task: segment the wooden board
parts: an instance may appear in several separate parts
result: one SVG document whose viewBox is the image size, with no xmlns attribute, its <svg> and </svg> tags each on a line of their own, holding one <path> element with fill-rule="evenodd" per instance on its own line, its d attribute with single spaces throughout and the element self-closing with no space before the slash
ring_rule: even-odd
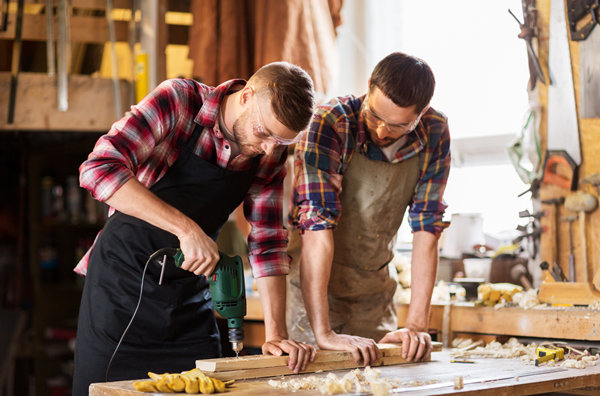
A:
<svg viewBox="0 0 600 396">
<path fill-rule="evenodd" d="M 114 94 L 112 79 L 98 78 L 85 75 L 69 75 L 69 110 L 65 112 L 58 111 L 57 106 L 56 82 L 55 78 L 49 77 L 44 73 L 19 73 L 18 90 L 16 98 L 14 124 L 7 124 L 7 111 L 0 111 L 0 130 L 79 131 L 106 132 L 117 118 L 114 109 Z M 0 109 L 8 109 L 10 76 L 9 72 L 0 72 Z M 130 85 L 127 81 L 120 80 L 121 103 L 127 103 Z M 123 115 L 125 110 L 129 106 L 124 106 Z"/>
<path fill-rule="evenodd" d="M 257 355 L 251 355 L 238 358 L 225 358 L 197 360 L 195 366 L 209 375 L 222 380 L 260 378 L 296 374 L 287 367 L 289 356 Z M 303 373 L 313 373 L 319 371 L 326 371 L 362 367 L 354 361 L 351 353 L 346 351 L 340 351 L 318 350 L 314 362 L 309 363 Z M 413 363 L 401 357 L 402 347 L 397 344 L 377 344 L 382 353 L 382 358 L 370 366 L 386 366 L 391 365 Z M 441 343 L 433 342 L 433 351 L 441 351 Z"/>
<path fill-rule="evenodd" d="M 409 387 L 399 387 L 396 394 L 426 395 L 435 394 L 470 395 L 478 396 L 489 395 L 509 395 L 513 396 L 535 394 L 547 392 L 565 392 L 570 390 L 600 386 L 600 366 L 589 367 L 585 369 L 569 369 L 559 372 L 521 377 L 520 374 L 536 371 L 544 372 L 548 367 L 536 367 L 525 363 L 518 359 L 497 359 L 473 358 L 474 364 L 460 364 L 450 363 L 451 358 L 447 349 L 433 354 L 433 360 L 427 363 L 395 366 L 384 366 L 377 369 L 381 371 L 382 377 L 394 379 L 406 383 L 413 381 L 436 381 L 441 385 L 446 382 L 451 382 L 456 376 L 462 376 L 464 381 L 476 379 L 511 377 L 503 380 L 481 382 L 465 384 L 464 389 L 454 390 L 452 386 L 440 386 L 427 390 Z M 236 381 L 226 394 L 231 396 L 254 395 L 269 396 L 273 395 L 318 396 L 318 390 L 305 390 L 294 392 L 288 390 L 273 388 L 267 384 L 269 379 Z M 125 381 L 91 384 L 90 389 L 90 396 L 141 396 L 145 394 L 135 390 L 131 381 Z M 315 373 L 310 376 L 324 377 L 329 373 Z M 347 371 L 334 372 L 338 378 L 342 377 Z M 308 374 L 291 377 L 297 379 L 309 376 Z M 162 395 L 157 392 L 152 395 Z"/>
</svg>

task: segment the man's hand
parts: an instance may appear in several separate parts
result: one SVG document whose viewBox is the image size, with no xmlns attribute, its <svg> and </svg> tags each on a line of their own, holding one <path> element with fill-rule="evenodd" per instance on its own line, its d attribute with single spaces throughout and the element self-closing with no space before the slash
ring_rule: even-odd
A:
<svg viewBox="0 0 600 396">
<path fill-rule="evenodd" d="M 357 336 L 353 336 L 344 334 L 336 334 L 333 330 L 327 333 L 319 336 L 315 335 L 320 348 L 328 350 L 342 350 L 351 352 L 356 363 L 364 365 L 365 367 L 370 365 L 377 360 L 381 358 L 381 353 L 373 339 L 365 338 Z"/>
<path fill-rule="evenodd" d="M 276 338 L 265 342 L 262 347 L 262 351 L 264 355 L 271 354 L 271 355 L 280 356 L 285 353 L 289 355 L 288 367 L 296 373 L 305 370 L 308 363 L 314 361 L 316 354 L 315 348 L 311 345 L 288 339 Z"/>
<path fill-rule="evenodd" d="M 402 343 L 402 357 L 410 361 L 423 361 L 428 360 L 432 350 L 432 344 L 430 335 L 426 332 L 415 331 L 407 328 L 403 328 L 386 334 L 379 342 L 382 343 Z"/>
<path fill-rule="evenodd" d="M 180 243 L 180 247 L 184 256 L 184 261 L 181 266 L 181 268 L 199 275 L 203 274 L 207 277 L 212 274 L 219 259 L 219 254 L 217 244 L 211 238 L 207 236 L 199 226 L 195 226 L 192 231 L 188 232 L 183 236 L 179 237 Z"/>
</svg>

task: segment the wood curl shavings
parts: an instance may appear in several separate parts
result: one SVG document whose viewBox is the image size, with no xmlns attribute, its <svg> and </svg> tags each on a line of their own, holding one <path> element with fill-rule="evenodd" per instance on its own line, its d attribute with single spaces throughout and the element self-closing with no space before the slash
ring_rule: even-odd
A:
<svg viewBox="0 0 600 396">
<path fill-rule="evenodd" d="M 511 338 L 504 344 L 494 341 L 485 346 L 478 346 L 472 350 L 471 346 L 475 344 L 472 340 L 456 338 L 452 343 L 453 349 L 450 355 L 454 358 L 471 358 L 475 357 L 488 358 L 515 358 L 529 364 L 534 364 L 536 357 L 536 351 L 539 344 L 533 343 L 526 345 L 519 343 L 516 338 Z M 599 355 L 591 355 L 579 351 L 565 344 L 564 346 L 568 352 L 563 361 L 556 361 L 552 360 L 541 363 L 543 365 L 568 368 L 575 368 L 582 369 L 591 366 L 597 365 L 600 357 Z M 558 346 L 563 346 L 561 343 L 557 343 Z"/>
<path fill-rule="evenodd" d="M 347 373 L 340 378 L 335 373 L 329 373 L 325 376 L 316 376 L 312 375 L 307 377 L 299 378 L 275 380 L 269 380 L 268 384 L 275 388 L 294 392 L 301 390 L 317 390 L 324 395 L 328 395 L 346 393 L 368 393 L 377 396 L 389 395 L 393 388 L 401 386 L 418 386 L 436 383 L 440 380 L 430 380 L 424 381 L 414 380 L 402 382 L 396 379 L 384 378 L 379 370 L 367 366 L 364 370 L 356 369 Z"/>
</svg>

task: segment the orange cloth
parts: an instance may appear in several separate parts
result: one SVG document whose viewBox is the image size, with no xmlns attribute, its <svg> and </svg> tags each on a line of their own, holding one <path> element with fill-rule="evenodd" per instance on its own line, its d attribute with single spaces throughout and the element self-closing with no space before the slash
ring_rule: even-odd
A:
<svg viewBox="0 0 600 396">
<path fill-rule="evenodd" d="M 343 0 L 192 0 L 191 6 L 194 22 L 190 29 L 189 56 L 194 62 L 193 75 L 204 83 L 212 86 L 233 78 L 248 78 L 260 67 L 270 62 L 284 60 L 298 65 L 308 72 L 313 79 L 316 91 L 322 94 L 326 93 L 327 85 L 337 64 L 337 52 L 335 42 L 335 28 L 341 24 L 340 14 Z"/>
</svg>

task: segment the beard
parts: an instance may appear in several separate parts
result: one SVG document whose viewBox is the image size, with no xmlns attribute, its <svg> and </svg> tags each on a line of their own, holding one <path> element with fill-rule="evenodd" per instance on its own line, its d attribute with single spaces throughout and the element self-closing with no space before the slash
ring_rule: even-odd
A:
<svg viewBox="0 0 600 396">
<path fill-rule="evenodd" d="M 243 132 L 245 128 L 244 129 L 244 125 L 249 125 L 248 119 L 250 118 L 247 109 L 234 121 L 233 129 L 233 133 L 235 140 L 238 144 L 240 149 L 240 152 L 245 155 L 250 157 L 254 157 L 263 154 L 262 150 L 258 148 L 251 144 L 247 138 L 248 134 Z"/>
<path fill-rule="evenodd" d="M 396 139 L 388 137 L 384 139 L 378 139 L 376 134 L 371 132 L 370 131 L 370 136 L 373 143 L 377 146 L 381 148 L 389 147 L 391 145 L 403 137 L 400 137 Z"/>
</svg>

